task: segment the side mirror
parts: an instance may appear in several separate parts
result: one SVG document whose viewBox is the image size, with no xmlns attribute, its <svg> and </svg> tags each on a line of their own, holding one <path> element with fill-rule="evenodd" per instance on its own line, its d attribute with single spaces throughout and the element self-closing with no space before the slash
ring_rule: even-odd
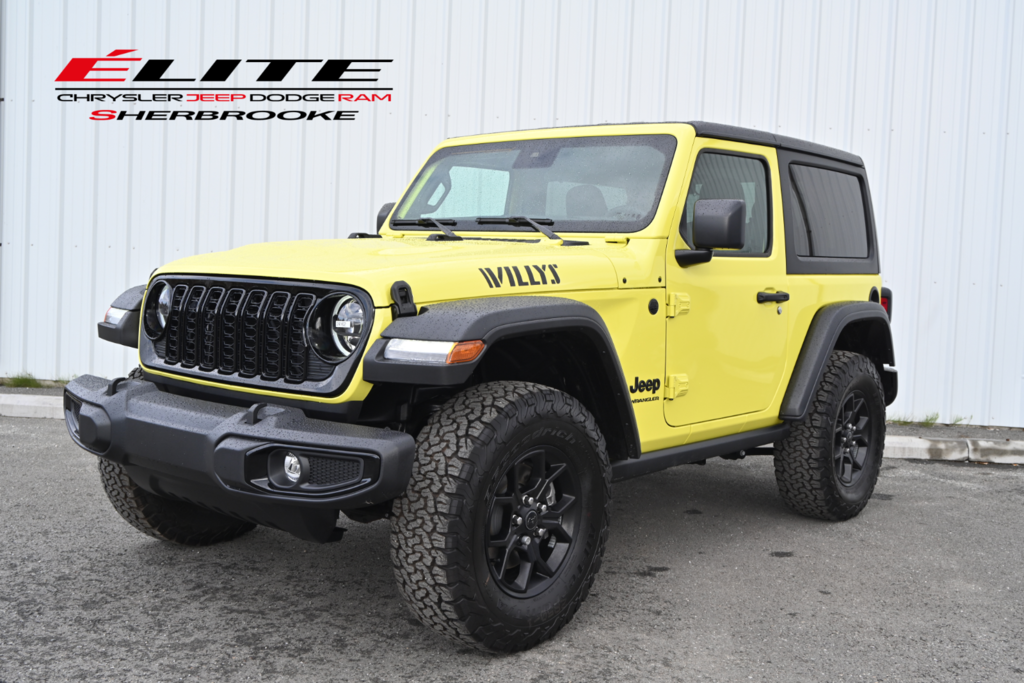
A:
<svg viewBox="0 0 1024 683">
<path fill-rule="evenodd" d="M 697 200 L 694 205 L 693 240 L 695 248 L 700 250 L 721 249 L 739 249 L 744 246 L 745 238 L 746 209 L 744 200 L 725 199 L 715 200 Z"/>
<path fill-rule="evenodd" d="M 379 233 L 384 224 L 395 205 L 394 201 L 384 204 L 378 212 L 376 223 L 377 233 Z"/>
</svg>

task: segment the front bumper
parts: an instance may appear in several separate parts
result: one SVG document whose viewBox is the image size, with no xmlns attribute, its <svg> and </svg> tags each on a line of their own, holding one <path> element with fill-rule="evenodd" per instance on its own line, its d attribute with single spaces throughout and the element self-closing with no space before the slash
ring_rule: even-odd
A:
<svg viewBox="0 0 1024 683">
<path fill-rule="evenodd" d="M 74 379 L 65 389 L 65 418 L 70 435 L 78 445 L 96 455 L 125 466 L 134 482 L 155 494 L 176 498 L 242 519 L 284 530 L 307 540 L 323 542 L 331 539 L 339 510 L 356 509 L 385 502 L 399 496 L 408 485 L 416 448 L 412 436 L 401 432 L 307 418 L 301 410 L 259 403 L 248 409 L 162 392 L 151 382 L 135 380 L 112 381 L 89 375 Z M 285 490 L 272 484 L 267 463 L 284 448 L 315 460 L 329 479 L 326 485 Z M 333 486 L 328 477 L 342 477 Z"/>
</svg>

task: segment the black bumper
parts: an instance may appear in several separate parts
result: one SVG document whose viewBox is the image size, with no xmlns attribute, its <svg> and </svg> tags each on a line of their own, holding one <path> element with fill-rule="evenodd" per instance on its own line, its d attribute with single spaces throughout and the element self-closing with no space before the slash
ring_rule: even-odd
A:
<svg viewBox="0 0 1024 683">
<path fill-rule="evenodd" d="M 287 531 L 306 540 L 324 542 L 331 539 L 339 510 L 362 508 L 391 500 L 406 490 L 416 452 L 413 437 L 401 432 L 307 418 L 301 410 L 259 403 L 248 409 L 161 392 L 153 383 L 131 379 L 115 382 L 89 375 L 77 378 L 67 385 L 64 398 L 65 418 L 72 439 L 85 450 L 125 466 L 134 481 L 150 492 L 191 502 L 222 513 Z M 274 458 L 285 449 L 300 455 L 322 474 L 288 491 L 272 483 Z"/>
</svg>

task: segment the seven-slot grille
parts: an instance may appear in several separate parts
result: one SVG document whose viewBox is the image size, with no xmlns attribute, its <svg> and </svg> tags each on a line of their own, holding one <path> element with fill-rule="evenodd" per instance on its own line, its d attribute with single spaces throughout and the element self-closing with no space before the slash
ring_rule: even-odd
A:
<svg viewBox="0 0 1024 683">
<path fill-rule="evenodd" d="M 177 365 L 185 369 L 270 381 L 283 380 L 290 383 L 325 380 L 330 376 L 336 366 L 319 359 L 307 345 L 305 331 L 308 317 L 318 301 L 333 290 L 311 286 L 276 287 L 273 283 L 231 282 L 182 282 L 176 279 L 164 279 L 165 283 L 172 288 L 171 307 L 164 336 L 153 345 L 156 355 L 169 365 Z"/>
</svg>

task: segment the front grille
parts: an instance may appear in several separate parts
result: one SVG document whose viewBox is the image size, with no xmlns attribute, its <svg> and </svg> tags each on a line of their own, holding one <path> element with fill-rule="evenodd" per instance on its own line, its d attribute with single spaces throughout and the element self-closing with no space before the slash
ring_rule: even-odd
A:
<svg viewBox="0 0 1024 683">
<path fill-rule="evenodd" d="M 341 290 L 335 287 L 313 284 L 215 280 L 172 276 L 160 278 L 172 288 L 171 307 L 164 335 L 152 343 L 152 351 L 168 370 L 201 376 L 209 375 L 211 379 L 263 384 L 284 382 L 295 385 L 311 382 L 321 382 L 331 377 L 338 365 L 324 361 L 311 350 L 306 339 L 307 320 L 322 299 Z"/>
</svg>

